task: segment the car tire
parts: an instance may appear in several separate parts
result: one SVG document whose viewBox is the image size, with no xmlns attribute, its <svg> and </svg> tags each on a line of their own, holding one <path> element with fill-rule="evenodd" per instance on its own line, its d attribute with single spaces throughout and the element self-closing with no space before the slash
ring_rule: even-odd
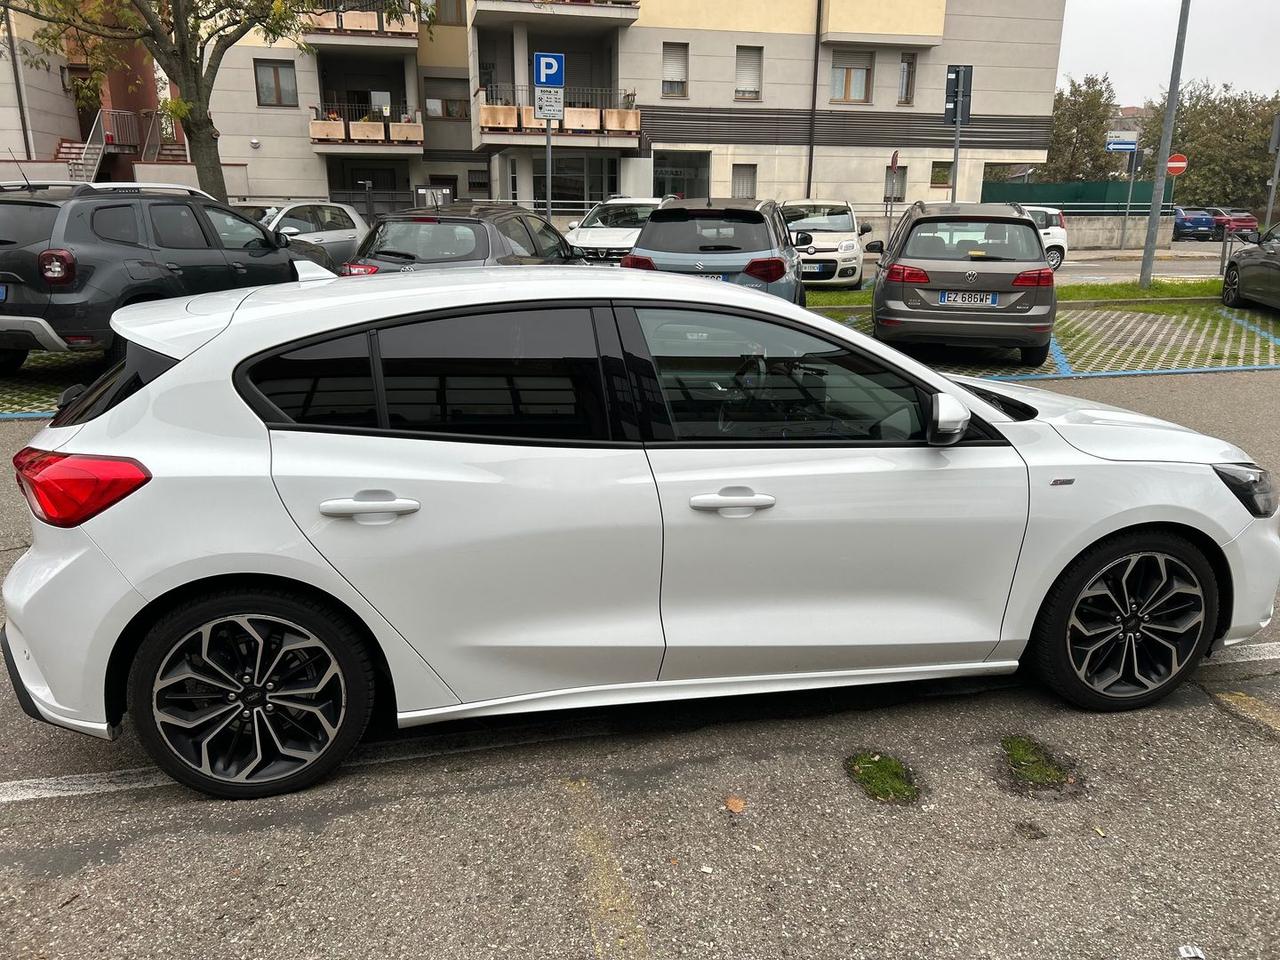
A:
<svg viewBox="0 0 1280 960">
<path fill-rule="evenodd" d="M 256 798 L 286 793 L 310 786 L 331 773 L 360 740 L 371 718 L 374 698 L 374 670 L 364 640 L 347 617 L 330 606 L 311 599 L 269 590 L 234 590 L 201 596 L 166 614 L 148 629 L 129 669 L 127 703 L 142 744 L 157 765 L 177 781 L 211 796 L 232 799 Z"/>
<path fill-rule="evenodd" d="M 1050 345 L 1046 344 L 1045 345 L 1032 347 L 1024 347 L 1020 348 L 1020 359 L 1022 364 L 1026 366 L 1038 367 L 1044 364 L 1048 358 L 1050 350 Z"/>
<path fill-rule="evenodd" d="M 26 361 L 29 351 L 25 349 L 0 349 L 0 375 L 12 375 L 17 373 Z"/>
<path fill-rule="evenodd" d="M 1222 298 L 1223 304 L 1228 307 L 1240 307 L 1246 302 L 1246 298 L 1241 294 L 1239 270 L 1235 264 L 1229 266 L 1223 279 Z"/>
<path fill-rule="evenodd" d="M 1050 247 L 1046 252 L 1046 259 L 1051 269 L 1055 271 L 1060 267 L 1063 262 L 1065 257 L 1062 249 L 1057 247 Z"/>
<path fill-rule="evenodd" d="M 1218 587 L 1213 568 L 1199 548 L 1184 537 L 1163 531 L 1137 531 L 1112 537 L 1084 551 L 1059 577 L 1043 602 L 1027 652 L 1032 667 L 1045 684 L 1069 702 L 1086 709 L 1111 712 L 1142 708 L 1167 696 L 1194 670 L 1212 640 L 1218 612 Z"/>
</svg>

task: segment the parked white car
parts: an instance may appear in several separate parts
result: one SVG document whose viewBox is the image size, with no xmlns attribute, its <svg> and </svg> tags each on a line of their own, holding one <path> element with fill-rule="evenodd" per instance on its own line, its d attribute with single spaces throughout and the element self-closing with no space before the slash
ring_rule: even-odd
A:
<svg viewBox="0 0 1280 960">
<path fill-rule="evenodd" d="M 778 298 L 719 281 L 636 270 L 498 267 L 320 280 L 142 304 L 117 312 L 112 327 L 128 341 L 127 360 L 68 403 L 13 461 L 32 514 L 32 542 L 2 586 L 8 621 L 0 638 L 17 698 L 31 717 L 113 739 L 126 711 L 153 760 L 178 780 L 219 797 L 261 796 L 304 787 L 333 770 L 379 710 L 405 727 L 460 717 L 1007 672 L 1025 658 L 1058 693 L 1086 709 L 1121 710 L 1153 704 L 1184 680 L 1207 650 L 1251 636 L 1270 620 L 1280 572 L 1276 493 L 1268 475 L 1235 446 L 1160 420 L 1026 387 L 945 377 L 893 349 Z"/>
<path fill-rule="evenodd" d="M 782 213 L 792 234 L 810 233 L 813 243 L 797 248 L 802 258 L 803 279 L 806 285 L 860 289 L 863 281 L 863 253 L 860 237 L 872 231 L 869 225 L 859 226 L 853 207 L 847 201 L 792 200 L 783 202 Z"/>
<path fill-rule="evenodd" d="M 662 198 L 614 198 L 602 202 L 593 207 L 582 220 L 569 222 L 566 237 L 570 244 L 585 250 L 588 261 L 604 263 L 618 263 L 634 246 L 642 228 L 648 220 L 651 213 L 664 203 Z"/>
<path fill-rule="evenodd" d="M 303 201 L 305 202 L 258 205 L 238 205 L 235 209 L 261 223 L 267 228 L 319 246 L 338 264 L 348 261 L 369 229 L 369 225 L 358 211 L 350 205 L 323 201 Z"/>
<path fill-rule="evenodd" d="M 1069 242 L 1064 213 L 1060 209 L 1047 207 L 1024 205 L 1024 209 L 1036 224 L 1040 232 L 1046 255 L 1046 259 L 1052 269 L 1057 270 L 1065 259 L 1069 251 Z"/>
</svg>

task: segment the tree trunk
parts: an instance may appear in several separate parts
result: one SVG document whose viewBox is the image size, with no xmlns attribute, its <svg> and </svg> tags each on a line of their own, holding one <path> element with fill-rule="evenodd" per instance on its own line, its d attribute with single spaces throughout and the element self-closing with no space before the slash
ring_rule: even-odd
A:
<svg viewBox="0 0 1280 960">
<path fill-rule="evenodd" d="M 195 166 L 200 188 L 222 202 L 226 202 L 227 194 L 214 124 L 208 114 L 207 106 L 193 103 L 191 113 L 181 121 L 189 146 L 191 158 Z"/>
</svg>

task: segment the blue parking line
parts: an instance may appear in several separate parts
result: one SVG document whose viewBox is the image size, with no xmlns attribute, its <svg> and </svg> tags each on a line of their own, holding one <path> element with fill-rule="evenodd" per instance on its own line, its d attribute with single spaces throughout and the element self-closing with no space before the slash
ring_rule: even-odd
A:
<svg viewBox="0 0 1280 960">
<path fill-rule="evenodd" d="M 1074 372 L 1068 376 L 1057 374 L 1023 374 L 991 375 L 984 378 L 998 381 L 1015 381 L 1119 377 L 1154 375 L 1192 374 L 1227 372 L 1246 372 L 1280 370 L 1280 363 L 1267 365 L 1249 365 L 1137 370 L 1080 372 Z"/>
<path fill-rule="evenodd" d="M 50 411 L 28 412 L 0 413 L 0 421 L 32 420 L 52 418 L 57 411 Z"/>
<path fill-rule="evenodd" d="M 1058 369 L 1058 375 L 1063 376 L 1073 376 L 1073 369 L 1064 351 L 1055 336 L 1051 335 L 1050 346 L 1050 353 Z"/>
<path fill-rule="evenodd" d="M 1280 346 L 1280 339 L 1274 335 L 1267 332 L 1253 322 L 1232 315 L 1226 307 L 1217 307 L 1217 313 L 1232 322 L 1242 327 L 1271 342 L 1275 345 Z"/>
</svg>

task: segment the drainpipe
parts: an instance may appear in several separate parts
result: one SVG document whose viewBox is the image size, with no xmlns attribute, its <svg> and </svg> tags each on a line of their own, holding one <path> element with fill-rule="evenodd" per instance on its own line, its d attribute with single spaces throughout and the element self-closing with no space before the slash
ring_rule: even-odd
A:
<svg viewBox="0 0 1280 960">
<path fill-rule="evenodd" d="M 817 0 L 817 8 L 814 37 L 813 69 L 808 142 L 808 153 L 805 192 L 805 198 L 809 200 L 812 196 L 812 189 L 816 132 L 816 116 L 818 97 L 819 65 L 823 4 L 823 0 Z"/>
<path fill-rule="evenodd" d="M 25 157 L 27 161 L 33 161 L 31 135 L 28 122 L 16 47 L 14 38 L 10 7 L 7 1 L 3 3 L 5 25 L 9 55 L 15 87 L 16 103 L 23 135 Z"/>
</svg>

